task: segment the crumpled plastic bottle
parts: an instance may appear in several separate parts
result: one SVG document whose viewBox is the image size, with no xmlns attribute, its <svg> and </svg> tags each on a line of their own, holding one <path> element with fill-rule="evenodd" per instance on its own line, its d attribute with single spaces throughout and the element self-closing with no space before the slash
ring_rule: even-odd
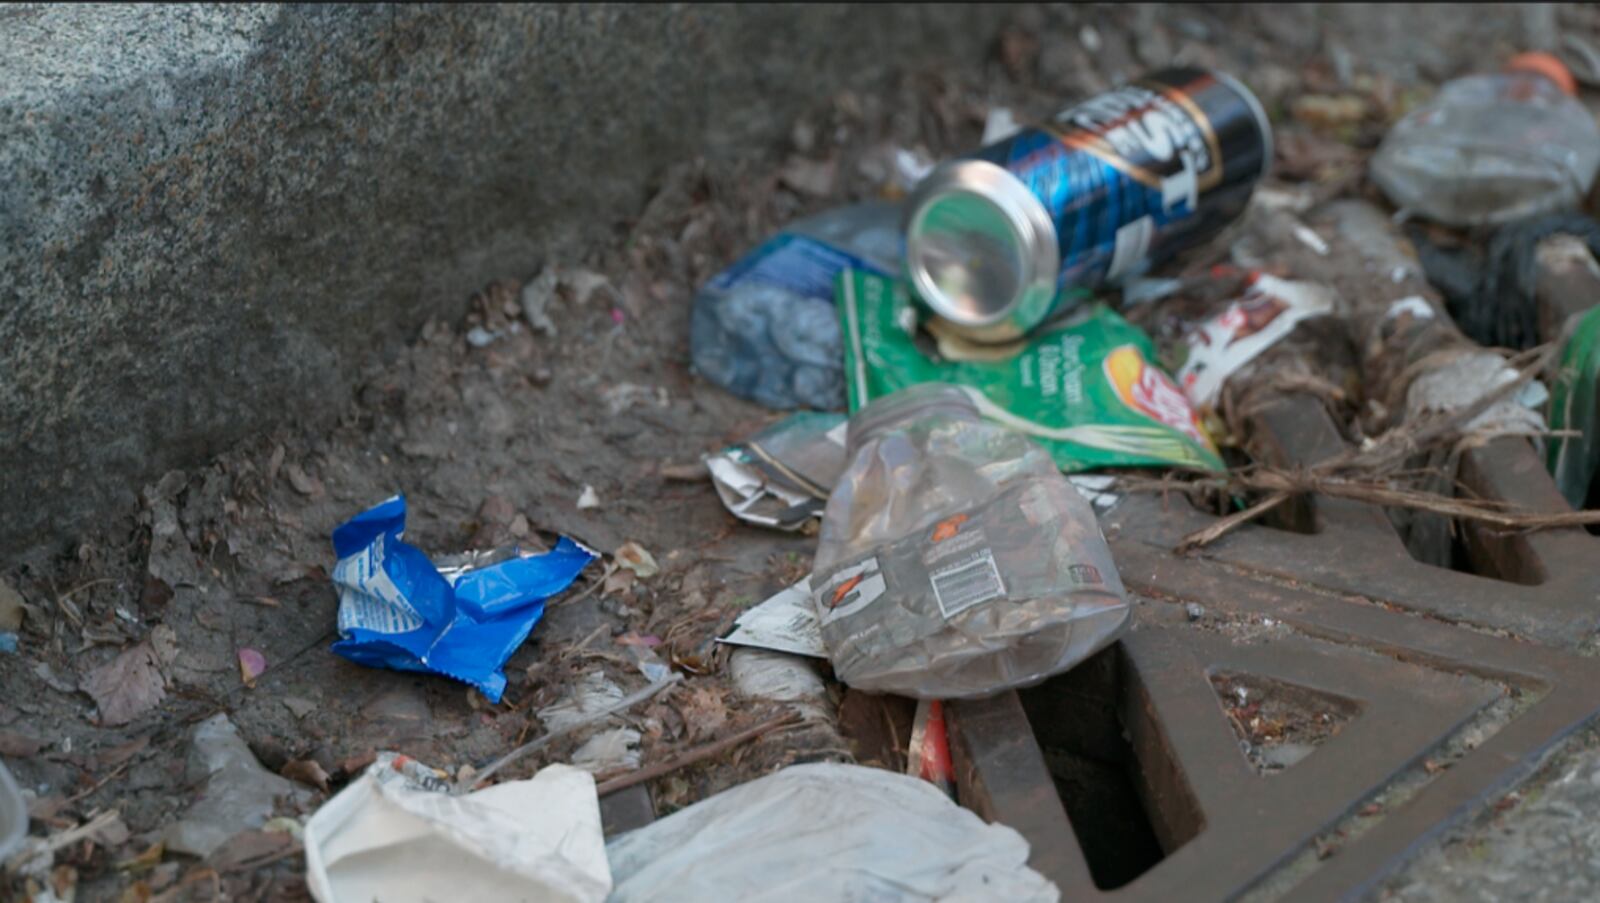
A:
<svg viewBox="0 0 1600 903">
<path fill-rule="evenodd" d="M 1549 54 L 1529 53 L 1512 58 L 1504 72 L 1471 76 L 1447 82 L 1433 100 L 1401 119 L 1385 138 L 1371 164 L 1372 177 L 1395 205 L 1442 224 L 1461 226 L 1496 224 L 1577 206 L 1588 193 L 1600 164 L 1600 124 L 1575 97 L 1575 82 L 1565 66 Z"/>
<path fill-rule="evenodd" d="M 859 411 L 850 422 L 847 468 L 831 494 L 823 519 L 811 584 L 823 642 L 839 678 L 855 689 L 932 699 L 971 698 L 1032 684 L 1070 668 L 1115 640 L 1128 625 L 1131 610 L 1110 552 L 1089 505 L 1059 471 L 1049 453 L 1023 434 L 983 419 L 966 389 L 946 383 L 923 383 L 878 399 Z"/>
<path fill-rule="evenodd" d="M 777 409 L 804 407 L 835 411 L 845 407 L 842 335 L 834 304 L 835 278 L 844 269 L 864 269 L 887 275 L 897 270 L 903 253 L 899 206 L 886 203 L 867 203 L 835 209 L 795 222 L 709 281 L 695 296 L 691 316 L 691 353 L 695 369 L 707 380 L 740 396 Z"/>
</svg>

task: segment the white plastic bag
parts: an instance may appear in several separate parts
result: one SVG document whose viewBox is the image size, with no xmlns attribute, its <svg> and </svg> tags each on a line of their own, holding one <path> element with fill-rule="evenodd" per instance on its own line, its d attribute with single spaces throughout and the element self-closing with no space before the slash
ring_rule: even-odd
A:
<svg viewBox="0 0 1600 903">
<path fill-rule="evenodd" d="M 611 886 L 594 781 L 589 773 L 566 765 L 548 765 L 531 779 L 506 782 L 460 797 L 447 794 L 445 777 L 406 757 L 385 752 L 352 784 L 322 806 L 307 823 L 304 835 L 308 888 L 318 903 L 397 903 L 456 900 L 484 903 L 535 901 L 542 903 L 601 903 Z"/>
<path fill-rule="evenodd" d="M 729 790 L 611 841 L 607 849 L 616 886 L 610 903 L 699 903 L 703 901 L 871 903 L 922 901 L 1058 901 L 1057 888 L 1027 865 L 1029 845 L 1013 828 L 985 823 L 923 780 L 879 769 L 834 763 L 796 765 Z"/>
</svg>

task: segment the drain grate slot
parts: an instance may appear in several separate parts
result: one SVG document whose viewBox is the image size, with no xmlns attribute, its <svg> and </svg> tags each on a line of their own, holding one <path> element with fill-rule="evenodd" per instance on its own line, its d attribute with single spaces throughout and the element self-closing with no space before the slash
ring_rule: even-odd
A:
<svg viewBox="0 0 1600 903">
<path fill-rule="evenodd" d="M 1144 722 L 1129 730 L 1127 720 L 1148 718 L 1142 692 L 1118 644 L 1069 672 L 1018 694 L 1096 887 L 1108 891 L 1133 881 L 1198 834 L 1203 823 L 1190 795 L 1181 787 L 1176 801 L 1155 776 L 1174 773 L 1161 745 L 1156 743 L 1141 757 L 1128 738 L 1149 735 L 1153 725 Z"/>
</svg>

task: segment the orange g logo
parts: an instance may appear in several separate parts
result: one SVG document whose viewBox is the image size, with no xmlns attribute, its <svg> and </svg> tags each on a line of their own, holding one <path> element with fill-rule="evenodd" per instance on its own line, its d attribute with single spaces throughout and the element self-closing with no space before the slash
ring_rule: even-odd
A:
<svg viewBox="0 0 1600 903">
<path fill-rule="evenodd" d="M 837 608 L 849 593 L 859 585 L 864 580 L 865 574 L 857 574 L 836 587 L 829 602 L 829 608 Z"/>
</svg>

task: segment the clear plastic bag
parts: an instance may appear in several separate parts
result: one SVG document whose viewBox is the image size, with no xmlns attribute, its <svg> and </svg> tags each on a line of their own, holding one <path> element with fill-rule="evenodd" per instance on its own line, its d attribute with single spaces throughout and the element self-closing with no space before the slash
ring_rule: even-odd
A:
<svg viewBox="0 0 1600 903">
<path fill-rule="evenodd" d="M 1033 683 L 1070 668 L 1115 640 L 1128 625 L 1131 607 L 1090 506 L 1060 473 L 1049 454 L 1025 435 L 983 420 L 964 388 L 926 382 L 880 399 L 859 411 L 850 421 L 848 464 L 825 509 L 811 583 L 823 640 L 839 678 L 857 689 L 936 699 L 975 697 Z"/>
<path fill-rule="evenodd" d="M 1446 84 L 1435 99 L 1400 120 L 1384 140 L 1371 164 L 1372 177 L 1395 204 L 1448 225 L 1467 226 L 1499 223 L 1578 206 L 1591 188 L 1600 162 L 1600 127 L 1587 109 L 1545 76 L 1524 72 L 1468 76 Z"/>
</svg>

